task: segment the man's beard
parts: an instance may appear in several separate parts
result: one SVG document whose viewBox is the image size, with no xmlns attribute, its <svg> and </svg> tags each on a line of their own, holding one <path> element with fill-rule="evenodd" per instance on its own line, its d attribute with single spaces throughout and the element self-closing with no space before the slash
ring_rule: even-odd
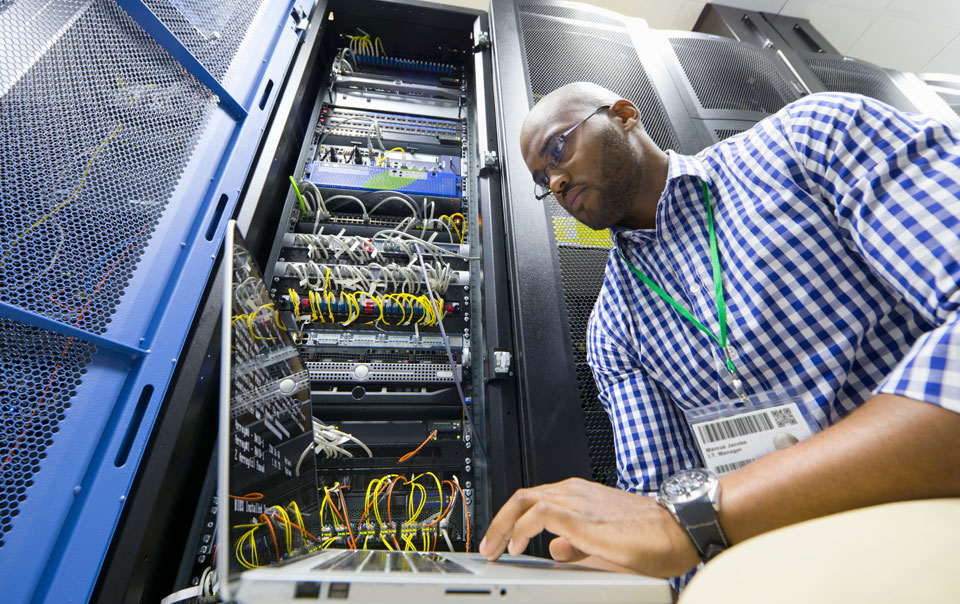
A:
<svg viewBox="0 0 960 604">
<path fill-rule="evenodd" d="M 598 193 L 597 202 L 590 214 L 577 218 L 592 229 L 608 228 L 620 223 L 631 209 L 631 201 L 636 198 L 643 181 L 644 171 L 643 159 L 640 153 L 632 146 L 621 133 L 611 126 L 603 129 L 600 139 L 604 152 L 601 170 L 601 181 L 595 185 Z"/>
</svg>

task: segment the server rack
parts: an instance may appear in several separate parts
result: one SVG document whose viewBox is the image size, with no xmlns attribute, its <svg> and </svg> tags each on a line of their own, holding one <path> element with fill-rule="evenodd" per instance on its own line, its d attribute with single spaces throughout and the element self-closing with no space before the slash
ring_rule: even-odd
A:
<svg viewBox="0 0 960 604">
<path fill-rule="evenodd" d="M 760 21 L 755 21 L 760 28 L 767 30 L 767 26 L 773 29 L 786 45 L 794 49 L 803 49 L 819 53 L 839 55 L 843 54 L 835 47 L 811 24 L 809 20 L 771 13 L 759 12 Z M 753 20 L 753 17 L 747 17 L 745 21 Z M 721 9 L 726 7 L 716 7 Z"/>
<path fill-rule="evenodd" d="M 168 412 L 194 413 L 171 401 L 170 375 L 182 369 L 183 346 L 218 252 L 226 222 L 233 210 L 276 97 L 277 88 L 303 32 L 297 27 L 308 4 L 302 1 L 276 3 L 242 2 L 211 13 L 178 14 L 166 2 L 98 2 L 6 3 L 0 12 L 2 79 L 0 87 L 0 178 L 2 259 L 0 305 L 3 434 L 0 447 L 0 564 L 4 569 L 0 588 L 8 601 L 65 601 L 89 599 L 159 417 Z M 241 42 L 250 35 L 268 43 L 254 47 Z M 257 69 L 231 69 L 242 62 Z"/>
<path fill-rule="evenodd" d="M 707 4 L 694 27 L 696 31 L 731 37 L 738 40 L 775 51 L 783 63 L 799 78 L 806 92 L 853 92 L 873 97 L 904 111 L 923 114 L 957 125 L 956 116 L 942 100 L 914 74 L 885 68 L 841 54 L 808 20 L 741 9 L 723 5 Z"/>
<path fill-rule="evenodd" d="M 924 73 L 922 74 L 917 74 L 950 108 L 960 118 L 960 75 L 941 73 Z"/>
<path fill-rule="evenodd" d="M 643 22 L 589 6 L 567 2 L 494 0 L 490 11 L 493 46 L 496 62 L 498 126 L 503 134 L 500 160 L 505 197 L 505 213 L 517 336 L 517 358 L 520 375 L 520 408 L 525 482 L 532 485 L 578 476 L 609 484 L 616 483 L 616 463 L 610 422 L 600 403 L 585 352 L 586 324 L 602 282 L 611 243 L 608 233 L 593 231 L 573 221 L 553 199 L 538 203 L 533 197 L 533 186 L 515 137 L 528 110 L 540 97 L 572 81 L 589 81 L 605 86 L 637 104 L 650 137 L 663 148 L 692 154 L 710 143 L 709 135 L 685 114 L 682 96 L 649 41 L 652 33 Z M 539 542 L 540 553 L 546 553 L 545 541 Z"/>
<path fill-rule="evenodd" d="M 68 601 L 72 598 L 115 602 L 153 600 L 170 588 L 184 548 L 193 559 L 210 505 L 200 494 L 212 449 L 219 308 L 217 258 L 226 220 L 236 213 L 261 265 L 274 267 L 277 224 L 290 213 L 289 177 L 316 122 L 310 119 L 338 42 L 329 32 L 361 23 L 404 28 L 404 54 L 458 65 L 471 80 L 461 102 L 467 145 L 461 157 L 474 222 L 469 230 L 473 248 L 488 250 L 471 273 L 469 285 L 485 297 L 473 299 L 473 397 L 481 423 L 470 436 L 483 435 L 498 472 L 484 475 L 484 459 L 459 457 L 462 470 L 477 477 L 470 506 L 480 534 L 492 508 L 521 486 L 511 319 L 504 266 L 499 178 L 482 161 L 496 155 L 498 130 L 487 125 L 493 118 L 490 51 L 479 41 L 489 29 L 484 13 L 415 2 L 381 2 L 358 8 L 349 2 L 237 2 L 213 6 L 157 0 L 118 2 L 45 3 L 38 14 L 24 1 L 0 9 L 4 71 L 0 98 L 3 158 L 4 240 L 2 325 L 5 343 L 0 364 L 4 373 L 0 558 L 4 564 L 3 591 L 11 601 Z M 83 288 L 63 288 L 72 279 L 105 294 L 94 301 Z M 447 58 L 434 43 L 461 53 Z M 50 218 L 65 208 L 69 222 Z M 83 257 L 92 250 L 112 257 Z"/>
<path fill-rule="evenodd" d="M 238 213 L 240 226 L 274 290 L 277 305 L 289 304 L 287 267 L 306 252 L 291 243 L 295 231 L 311 232 L 313 219 L 298 222 L 299 202 L 289 182 L 290 175 L 312 178 L 322 170 L 328 175 L 338 171 L 329 161 L 315 162 L 324 119 L 333 127 L 342 117 L 336 113 L 374 110 L 398 120 L 404 87 L 414 90 L 413 99 L 438 95 L 455 99 L 452 116 L 445 108 L 415 112 L 458 123 L 456 135 L 464 144 L 450 140 L 431 143 L 420 136 L 416 152 L 446 156 L 443 151 L 457 147 L 456 164 L 463 169 L 462 189 L 438 191 L 429 199 L 449 211 L 461 208 L 472 222 L 463 225 L 471 250 L 484 250 L 475 266 L 459 274 L 470 281 L 455 287 L 471 288 L 469 301 L 459 292 L 447 302 L 458 307 L 448 326 L 452 341 L 466 341 L 467 330 L 474 345 L 454 350 L 477 426 L 464 424 L 453 393 L 425 382 L 450 382 L 412 346 L 391 335 L 391 344 L 327 341 L 335 331 L 313 330 L 314 340 L 303 340 L 301 350 L 313 355 L 314 415 L 350 428 L 377 442 L 373 450 L 412 448 L 424 438 L 419 427 L 437 428 L 443 432 L 410 463 L 419 467 L 433 459 L 444 460 L 461 478 L 476 546 L 493 509 L 522 484 L 516 459 L 520 458 L 513 367 L 508 361 L 513 345 L 503 257 L 502 219 L 496 173 L 487 171 L 482 160 L 497 149 L 497 131 L 486 123 L 492 117 L 490 52 L 474 42 L 488 29 L 482 13 L 421 3 L 387 1 L 358 6 L 350 2 L 317 3 L 305 39 L 282 88 L 271 127 L 266 131 L 259 161 L 253 166 Z M 210 511 L 217 503 L 200 495 L 211 488 L 199 478 L 207 446 L 197 447 L 193 480 L 180 486 L 183 494 L 142 509 L 118 533 L 96 595 L 103 601 L 137 600 L 162 585 L 182 587 L 198 582 L 198 570 L 210 562 Z M 433 76 L 454 66 L 466 83 L 462 89 L 425 87 L 408 68 L 401 85 L 389 77 L 371 86 L 355 74 L 337 75 L 329 70 L 345 43 L 343 36 L 360 28 L 381 33 L 388 48 L 399 48 L 394 63 Z M 208 337 L 216 338 L 216 296 L 206 301 L 191 349 L 212 360 Z M 350 210 L 333 202 L 326 232 L 346 230 L 345 236 L 367 235 L 371 228 L 365 217 L 350 217 Z M 352 465 L 322 464 L 319 477 L 327 487 L 351 474 L 358 483 L 377 469 L 360 459 Z M 357 139 L 367 141 L 363 134 L 335 127 L 322 146 L 335 146 L 337 157 Z M 186 510 L 193 501 L 194 523 L 183 522 L 177 538 L 158 536 L 179 510 Z M 185 551 L 181 563 L 123 554 L 161 549 L 172 553 L 178 546 Z M 202 378 L 186 374 L 179 386 L 193 397 L 201 396 Z M 403 205 L 387 203 L 369 223 L 389 222 Z M 393 172 L 415 167 L 413 157 L 395 155 Z M 455 518 L 449 535 L 461 550 L 466 536 Z M 163 450 L 168 451 L 185 430 L 176 430 L 174 416 Z M 342 330 L 353 331 L 353 342 L 376 333 L 357 325 Z M 134 500 L 140 502 L 152 490 L 145 477 Z M 412 325 L 407 329 L 425 342 L 434 337 L 426 326 L 415 333 Z M 396 140 L 399 132 L 384 124 L 383 141 Z M 344 193 L 354 192 L 352 183 L 325 183 Z M 433 376 L 410 383 L 409 372 L 419 375 L 432 368 Z M 197 419 L 199 433 L 209 429 L 210 417 Z M 406 353 L 406 368 L 386 358 Z M 325 310 L 341 322 L 341 309 L 332 304 Z M 341 96 L 360 96 L 361 106 L 342 101 Z M 293 306 L 283 307 L 284 319 L 292 325 Z M 453 181 L 445 174 L 431 183 L 445 186 Z M 489 459 L 485 459 L 476 440 L 485 439 Z M 164 468 L 162 455 L 158 454 L 154 468 Z M 353 513 L 352 492 L 346 492 L 347 504 Z M 397 441 L 400 427 L 412 433 Z M 404 329 L 388 321 L 385 331 Z M 353 485 L 362 499 L 364 484 Z M 356 154 L 368 156 L 364 142 Z M 352 160 L 345 168 L 363 168 Z"/>
<path fill-rule="evenodd" d="M 677 85 L 686 91 L 687 111 L 692 119 L 700 120 L 709 131 L 715 142 L 748 129 L 788 103 L 801 97 L 806 91 L 803 84 L 782 60 L 774 49 L 708 34 L 676 32 L 661 32 L 661 53 L 669 63 Z"/>
</svg>

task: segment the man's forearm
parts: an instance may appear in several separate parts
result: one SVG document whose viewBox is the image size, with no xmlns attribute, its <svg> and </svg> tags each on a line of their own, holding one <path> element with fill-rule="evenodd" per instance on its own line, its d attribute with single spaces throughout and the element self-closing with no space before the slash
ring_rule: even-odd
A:
<svg viewBox="0 0 960 604">
<path fill-rule="evenodd" d="M 879 395 L 865 403 L 847 418 L 805 441 L 768 455 L 738 471 L 721 478 L 722 492 L 720 519 L 729 538 L 736 543 L 770 530 L 805 520 L 851 509 L 895 501 L 960 495 L 960 414 L 923 402 L 891 395 Z"/>
<path fill-rule="evenodd" d="M 926 403 L 884 394 L 868 401 L 844 420 L 805 441 L 773 453 L 721 479 L 720 521 L 733 544 L 764 532 L 815 517 L 891 501 L 960 495 L 960 415 Z M 516 491 L 494 518 L 479 549 L 484 556 L 494 560 L 509 546 L 510 553 L 521 553 L 531 538 L 545 529 L 560 536 L 551 542 L 550 550 L 556 559 L 574 561 L 590 554 L 650 576 L 675 576 L 693 569 L 698 557 L 691 540 L 669 513 L 651 498 L 576 479 L 570 480 Z"/>
</svg>

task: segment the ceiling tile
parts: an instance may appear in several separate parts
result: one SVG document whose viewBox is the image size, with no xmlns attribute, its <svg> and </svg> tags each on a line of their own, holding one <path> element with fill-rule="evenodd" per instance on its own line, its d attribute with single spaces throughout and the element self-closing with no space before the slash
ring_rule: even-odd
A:
<svg viewBox="0 0 960 604">
<path fill-rule="evenodd" d="M 830 0 L 826 2 L 822 0 L 818 4 L 825 4 L 832 8 L 856 9 L 870 13 L 879 13 L 884 11 L 885 9 L 893 0 Z M 789 0 L 781 11 L 781 14 L 793 16 L 799 16 L 788 11 L 798 5 L 809 4 L 805 2 L 793 0 Z"/>
<path fill-rule="evenodd" d="M 954 26 L 940 24 L 930 21 L 922 21 L 884 14 L 879 16 L 848 52 L 850 56 L 861 59 L 886 67 L 907 71 L 920 71 L 952 41 L 956 38 L 957 32 Z"/>
<path fill-rule="evenodd" d="M 925 72 L 950 73 L 960 75 L 960 35 L 959 35 L 930 61 L 920 69 Z"/>
<path fill-rule="evenodd" d="M 960 3 L 956 0 L 893 0 L 886 9 L 889 13 L 904 16 L 920 17 L 940 23 L 960 24 Z"/>
<path fill-rule="evenodd" d="M 683 31 L 692 31 L 693 28 L 706 3 L 702 1 L 692 0 L 684 0 L 679 5 L 677 14 L 668 29 Z"/>
</svg>

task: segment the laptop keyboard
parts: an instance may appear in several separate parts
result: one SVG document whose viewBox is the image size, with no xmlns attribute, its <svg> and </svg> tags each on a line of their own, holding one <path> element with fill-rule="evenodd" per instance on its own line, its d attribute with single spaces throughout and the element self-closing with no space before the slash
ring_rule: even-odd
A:
<svg viewBox="0 0 960 604">
<path fill-rule="evenodd" d="M 349 550 L 328 558 L 310 570 L 319 572 L 334 571 L 373 572 L 388 573 L 398 572 L 403 573 L 462 574 L 473 574 L 471 571 L 437 553 Z"/>
</svg>

